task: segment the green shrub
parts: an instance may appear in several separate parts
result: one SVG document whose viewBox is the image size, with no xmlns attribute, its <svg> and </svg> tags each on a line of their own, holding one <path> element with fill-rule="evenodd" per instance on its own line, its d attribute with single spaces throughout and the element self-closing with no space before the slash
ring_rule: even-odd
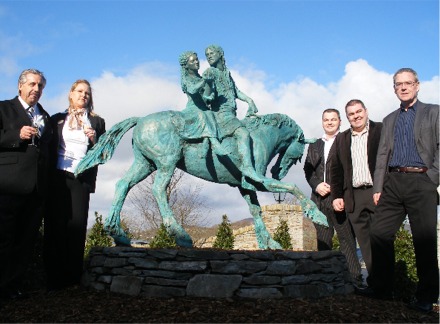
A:
<svg viewBox="0 0 440 324">
<path fill-rule="evenodd" d="M 151 248 L 172 248 L 177 246 L 175 239 L 175 237 L 171 236 L 167 231 L 165 226 L 162 222 L 158 231 L 151 242 L 150 245 Z"/>
<path fill-rule="evenodd" d="M 131 231 L 126 220 L 122 219 L 121 220 L 120 225 L 125 234 L 127 238 L 131 240 L 134 239 L 134 235 Z"/>
<path fill-rule="evenodd" d="M 233 233 L 230 222 L 229 221 L 227 215 L 223 215 L 222 218 L 222 222 L 219 226 L 216 234 L 216 238 L 213 244 L 214 249 L 215 248 L 224 249 L 233 249 L 234 243 L 234 238 Z"/>
<path fill-rule="evenodd" d="M 334 236 L 333 234 L 332 241 L 332 250 L 339 251 L 340 251 L 340 244 L 338 236 L 335 234 Z"/>
<path fill-rule="evenodd" d="M 287 221 L 282 219 L 276 229 L 275 232 L 273 239 L 279 243 L 283 249 L 292 249 L 291 238 L 289 232 L 289 228 L 287 222 Z"/>
<path fill-rule="evenodd" d="M 95 223 L 92 227 L 87 237 L 85 247 L 84 256 L 87 258 L 92 247 L 108 247 L 112 246 L 112 239 L 107 233 L 104 228 L 104 225 L 102 221 L 102 215 L 100 215 L 95 210 Z"/>
<path fill-rule="evenodd" d="M 416 266 L 415 256 L 411 233 L 404 229 L 404 225 L 402 225 L 396 235 L 394 243 L 395 255 L 395 272 L 394 293 L 396 299 L 407 299 L 414 295 L 417 285 L 418 280 Z M 333 250 L 340 250 L 340 245 L 337 235 L 334 235 L 333 240 Z"/>
<path fill-rule="evenodd" d="M 396 298 L 407 299 L 412 296 L 415 292 L 418 280 L 417 273 L 414 248 L 412 241 L 412 234 L 405 230 L 403 224 L 396 234 L 396 238 L 394 243 L 395 251 L 395 275 L 394 290 Z"/>
</svg>

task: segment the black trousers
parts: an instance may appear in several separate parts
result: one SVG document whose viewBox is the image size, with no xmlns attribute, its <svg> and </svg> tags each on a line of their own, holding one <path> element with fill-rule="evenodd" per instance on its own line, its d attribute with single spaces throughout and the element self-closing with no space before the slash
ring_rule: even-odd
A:
<svg viewBox="0 0 440 324">
<path fill-rule="evenodd" d="M 72 285 L 79 284 L 83 270 L 83 259 L 87 227 L 90 191 L 88 185 L 75 178 L 72 173 L 61 171 L 57 171 L 52 180 L 48 202 L 48 212 L 44 220 L 44 258 L 47 277 L 47 289 L 59 289 Z"/>
<path fill-rule="evenodd" d="M 379 293 L 389 293 L 393 291 L 395 257 L 394 250 L 395 235 L 408 214 L 415 249 L 417 272 L 419 280 L 416 295 L 419 300 L 427 302 L 436 302 L 439 295 L 439 272 L 437 256 L 437 195 L 436 186 L 425 173 L 389 173 L 385 178 L 383 190 L 372 221 L 371 230 L 371 239 L 373 258 L 373 289 Z"/>
<path fill-rule="evenodd" d="M 43 198 L 35 190 L 33 193 L 22 195 L 16 195 L 0 194 L 0 294 L 8 294 L 19 289 L 24 275 L 31 259 L 39 229 L 41 225 L 44 202 Z"/>
<path fill-rule="evenodd" d="M 333 246 L 332 240 L 335 230 L 338 237 L 341 251 L 346 258 L 349 270 L 353 279 L 360 279 L 361 269 L 359 261 L 356 252 L 356 243 L 351 226 L 345 213 L 344 212 L 340 213 L 336 212 L 331 208 L 322 208 L 321 211 L 326 215 L 329 227 L 327 227 L 314 223 L 317 232 L 318 248 L 319 251 L 327 250 L 331 250 Z"/>
<path fill-rule="evenodd" d="M 366 189 L 353 189 L 354 195 L 354 209 L 351 213 L 347 213 L 351 225 L 353 229 L 362 254 L 363 259 L 364 259 L 369 276 L 366 281 L 369 282 L 372 271 L 371 245 L 370 242 L 370 228 L 372 215 L 374 215 L 375 206 L 373 200 L 373 189 L 371 187 Z"/>
</svg>

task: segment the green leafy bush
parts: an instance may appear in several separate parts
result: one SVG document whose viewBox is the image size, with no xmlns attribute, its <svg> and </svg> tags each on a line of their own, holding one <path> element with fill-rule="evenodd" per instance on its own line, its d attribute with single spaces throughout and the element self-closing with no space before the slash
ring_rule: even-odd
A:
<svg viewBox="0 0 440 324">
<path fill-rule="evenodd" d="M 219 226 L 216 234 L 216 238 L 213 244 L 214 249 L 215 248 L 224 249 L 233 249 L 234 243 L 234 238 L 233 233 L 230 222 L 229 221 L 227 215 L 223 215 L 222 218 L 222 222 Z"/>
<path fill-rule="evenodd" d="M 283 249 L 292 249 L 291 238 L 289 232 L 289 228 L 287 222 L 287 221 L 282 219 L 277 227 L 275 231 L 274 237 L 273 237 L 275 241 L 276 241 L 280 244 Z"/>
<path fill-rule="evenodd" d="M 150 245 L 151 248 L 172 248 L 177 246 L 175 239 L 175 237 L 171 236 L 167 231 L 165 225 L 162 223 L 160 226 L 158 231 L 151 242 Z"/>
<path fill-rule="evenodd" d="M 87 258 L 92 247 L 108 247 L 112 246 L 112 239 L 107 233 L 104 228 L 104 225 L 102 219 L 102 215 L 100 215 L 95 210 L 95 223 L 92 227 L 87 237 L 86 242 L 84 256 Z"/>
<path fill-rule="evenodd" d="M 340 251 L 340 244 L 338 236 L 335 234 L 334 236 L 333 234 L 332 241 L 332 250 Z"/>
<path fill-rule="evenodd" d="M 417 285 L 418 280 L 417 273 L 414 248 L 412 241 L 412 234 L 405 229 L 403 224 L 396 234 L 394 245 L 395 251 L 395 272 L 394 293 L 396 299 L 407 299 L 414 295 Z M 334 235 L 333 240 L 333 250 L 339 250 L 340 246 L 337 235 Z"/>
<path fill-rule="evenodd" d="M 395 281 L 394 285 L 395 289 L 395 298 L 406 299 L 411 297 L 415 292 L 418 280 L 417 273 L 414 248 L 412 241 L 412 234 L 405 230 L 403 224 L 396 234 L 396 238 L 394 243 L 395 251 Z"/>
</svg>

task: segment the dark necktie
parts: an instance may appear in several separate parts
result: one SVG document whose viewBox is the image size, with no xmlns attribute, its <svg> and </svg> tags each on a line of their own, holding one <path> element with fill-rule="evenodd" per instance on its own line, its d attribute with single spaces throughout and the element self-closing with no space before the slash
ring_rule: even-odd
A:
<svg viewBox="0 0 440 324">
<path fill-rule="evenodd" d="M 37 130 L 37 135 L 35 136 L 39 138 L 41 135 L 41 125 L 38 124 L 35 117 L 37 117 L 34 115 L 35 111 L 35 110 L 33 106 L 31 106 L 26 109 L 26 110 L 31 121 L 33 128 L 34 126 Z"/>
<path fill-rule="evenodd" d="M 31 106 L 26 109 L 26 110 L 30 119 L 31 119 L 31 122 L 34 123 L 34 111 L 35 111 L 33 107 Z"/>
</svg>

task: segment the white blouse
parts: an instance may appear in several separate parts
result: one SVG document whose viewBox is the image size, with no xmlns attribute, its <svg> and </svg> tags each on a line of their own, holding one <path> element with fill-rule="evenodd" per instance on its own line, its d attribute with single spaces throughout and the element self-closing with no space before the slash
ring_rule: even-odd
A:
<svg viewBox="0 0 440 324">
<path fill-rule="evenodd" d="M 57 169 L 63 170 L 74 173 L 78 165 L 81 160 L 85 155 L 87 151 L 89 140 L 85 134 L 83 128 L 73 129 L 69 129 L 69 122 L 70 116 L 67 116 L 66 120 L 65 120 L 58 150 L 58 154 Z M 83 121 L 84 125 L 91 125 L 86 115 L 83 115 Z"/>
</svg>

